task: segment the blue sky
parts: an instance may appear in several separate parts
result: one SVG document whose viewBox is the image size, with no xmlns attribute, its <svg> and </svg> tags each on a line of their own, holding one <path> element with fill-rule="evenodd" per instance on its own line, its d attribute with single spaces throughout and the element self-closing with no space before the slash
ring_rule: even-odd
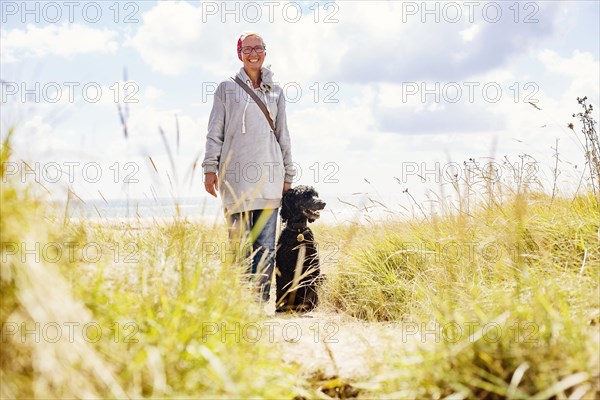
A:
<svg viewBox="0 0 600 400">
<path fill-rule="evenodd" d="M 28 2 L 25 14 L 21 2 L 1 1 L 2 136 L 12 126 L 16 127 L 15 150 L 18 158 L 39 164 L 41 180 L 56 198 L 64 198 L 67 186 L 86 199 L 98 198 L 151 197 L 154 190 L 158 196 L 205 197 L 199 168 L 191 178 L 192 163 L 203 154 L 208 116 L 212 103 L 211 88 L 241 68 L 235 52 L 237 37 L 246 30 L 261 32 L 267 46 L 267 60 L 288 96 L 288 121 L 295 159 L 302 173 L 297 184 L 313 184 L 325 198 L 360 202 L 360 192 L 394 207 L 406 207 L 405 188 L 422 200 L 446 181 L 430 170 L 474 158 L 483 163 L 491 156 L 516 160 L 525 152 L 540 161 L 539 178 L 549 180 L 554 145 L 558 138 L 564 190 L 577 184 L 584 157 L 574 135 L 566 126 L 580 109 L 575 97 L 586 95 L 596 107 L 599 99 L 599 1 L 472 2 L 389 2 L 367 1 L 323 2 L 228 2 L 225 10 L 222 2 L 74 2 L 71 20 L 66 2 Z M 125 68 L 129 85 L 128 139 L 123 135 L 114 95 L 123 102 Z M 158 128 L 163 130 L 175 159 L 174 174 Z M 54 180 L 56 164 L 74 173 Z M 34 180 L 17 165 L 14 172 L 27 181 Z M 102 88 L 98 101 L 92 103 L 94 87 Z M 36 81 L 41 89 L 24 97 L 22 89 L 35 90 Z M 92 91 L 87 100 L 81 89 L 86 84 Z M 425 183 L 417 176 L 419 172 L 429 173 Z M 177 144 L 175 115 L 179 124 L 179 148 Z M 61 99 L 54 102 L 56 88 L 61 89 Z M 136 181 L 124 183 L 127 174 Z M 147 158 L 154 160 L 158 175 Z M 68 85 L 74 88 L 71 102 Z M 98 8 L 102 17 L 95 21 Z"/>
</svg>

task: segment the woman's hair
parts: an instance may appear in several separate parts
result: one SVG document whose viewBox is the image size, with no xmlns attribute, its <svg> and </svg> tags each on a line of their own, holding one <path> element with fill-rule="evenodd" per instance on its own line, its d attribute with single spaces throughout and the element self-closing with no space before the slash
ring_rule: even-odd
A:
<svg viewBox="0 0 600 400">
<path fill-rule="evenodd" d="M 237 44 L 237 51 L 238 57 L 241 61 L 242 60 L 242 56 L 241 49 L 243 40 L 244 40 L 248 37 L 254 36 L 260 39 L 263 44 L 263 46 L 266 46 L 263 38 L 256 32 L 244 32 L 239 38 Z"/>
</svg>

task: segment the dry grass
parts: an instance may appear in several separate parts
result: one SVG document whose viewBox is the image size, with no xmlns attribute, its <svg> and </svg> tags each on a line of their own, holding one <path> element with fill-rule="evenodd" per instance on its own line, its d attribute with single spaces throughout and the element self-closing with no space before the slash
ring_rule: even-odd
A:
<svg viewBox="0 0 600 400">
<path fill-rule="evenodd" d="M 133 221 L 117 228 L 55 217 L 35 189 L 8 180 L 2 184 L 0 217 L 2 345 L 0 349 L 0 394 L 2 398 L 125 398 L 132 397 L 289 398 L 338 397 L 391 398 L 599 398 L 600 256 L 600 206 L 596 191 L 563 198 L 553 189 L 550 197 L 537 182 L 524 179 L 522 167 L 506 182 L 493 181 L 487 171 L 475 171 L 480 180 L 452 183 L 452 196 L 438 195 L 438 212 L 404 221 L 336 226 L 315 225 L 323 271 L 329 276 L 322 291 L 323 306 L 369 322 L 389 321 L 400 336 L 371 351 L 384 352 L 385 358 L 374 357 L 368 374 L 356 382 L 344 381 L 282 362 L 281 348 L 266 340 L 252 341 L 242 336 L 243 328 L 267 319 L 240 275 L 241 267 L 223 261 L 227 248 L 226 229 L 193 223 L 181 218 L 139 229 Z M 5 179 L 4 165 L 11 158 L 10 132 L 2 145 L 0 176 Z M 590 170 L 596 167 L 590 151 Z"/>
<path fill-rule="evenodd" d="M 261 308 L 252 301 L 251 291 L 241 282 L 240 269 L 220 261 L 218 255 L 202 244 L 223 242 L 224 232 L 179 220 L 143 229 L 127 226 L 117 229 L 100 225 L 63 223 L 62 218 L 55 218 L 30 188 L 20 187 L 9 180 L 2 186 L 1 229 L 2 254 L 0 318 L 2 322 L 1 370 L 1 398 L 126 398 L 153 397 L 292 398 L 297 395 L 314 396 L 294 366 L 282 364 L 280 351 L 267 340 L 244 340 L 244 328 L 265 319 Z M 2 147 L 2 165 L 10 159 L 9 135 Z M 223 336 L 221 326 L 234 332 Z M 28 254 L 26 249 L 39 249 Z"/>
</svg>

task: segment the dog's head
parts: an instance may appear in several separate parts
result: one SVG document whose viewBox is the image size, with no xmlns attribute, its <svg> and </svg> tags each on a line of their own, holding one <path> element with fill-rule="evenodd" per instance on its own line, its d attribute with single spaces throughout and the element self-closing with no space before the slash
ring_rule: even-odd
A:
<svg viewBox="0 0 600 400">
<path fill-rule="evenodd" d="M 309 186 L 300 185 L 289 190 L 284 194 L 282 201 L 281 216 L 283 221 L 299 222 L 305 220 L 312 222 L 319 218 L 321 210 L 325 209 L 326 203 L 318 198 L 318 194 L 314 188 Z"/>
</svg>

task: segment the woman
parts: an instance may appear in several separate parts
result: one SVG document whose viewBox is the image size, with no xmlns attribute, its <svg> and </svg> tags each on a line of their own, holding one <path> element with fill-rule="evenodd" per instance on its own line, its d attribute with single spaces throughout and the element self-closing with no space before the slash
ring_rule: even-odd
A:
<svg viewBox="0 0 600 400">
<path fill-rule="evenodd" d="M 266 55 L 266 46 L 261 36 L 256 33 L 245 33 L 238 38 L 237 49 L 238 57 L 243 64 L 236 76 L 241 82 L 229 79 L 220 83 L 215 93 L 209 121 L 203 165 L 205 190 L 216 198 L 216 190 L 220 191 L 231 239 L 235 245 L 242 247 L 244 238 L 248 238 L 253 251 L 252 264 L 249 270 L 256 278 L 260 301 L 268 301 L 274 265 L 277 214 L 283 193 L 290 188 L 295 172 L 292 162 L 291 147 L 285 112 L 285 99 L 281 88 L 272 81 L 273 73 L 263 65 Z M 273 123 L 274 132 L 266 115 L 241 85 L 245 85 L 265 103 L 267 112 Z M 244 246 L 246 256 L 250 249 Z"/>
</svg>

